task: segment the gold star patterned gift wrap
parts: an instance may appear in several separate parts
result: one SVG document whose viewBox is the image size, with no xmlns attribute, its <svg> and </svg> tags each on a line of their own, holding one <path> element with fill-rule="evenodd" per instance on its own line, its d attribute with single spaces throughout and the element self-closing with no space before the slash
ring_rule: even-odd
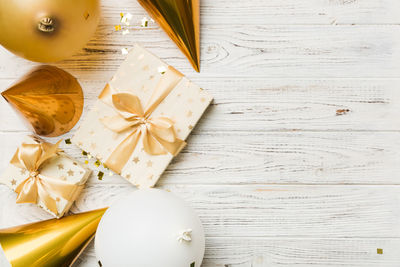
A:
<svg viewBox="0 0 400 267">
<path fill-rule="evenodd" d="M 179 72 L 140 46 L 136 44 L 131 50 L 115 75 L 102 91 L 94 108 L 90 111 L 73 138 L 72 142 L 99 160 L 110 169 L 124 177 L 133 184 L 139 187 L 153 187 L 174 156 L 186 145 L 185 140 L 212 100 L 211 96 L 205 91 L 185 77 Z"/>
<path fill-rule="evenodd" d="M 4 172 L 0 176 L 0 182 L 6 185 L 18 193 L 16 203 L 35 203 L 54 216 L 58 218 L 62 217 L 70 208 L 75 200 L 81 192 L 91 172 L 86 166 L 71 158 L 59 149 L 58 144 L 50 144 L 35 136 L 27 136 L 20 146 Z"/>
</svg>

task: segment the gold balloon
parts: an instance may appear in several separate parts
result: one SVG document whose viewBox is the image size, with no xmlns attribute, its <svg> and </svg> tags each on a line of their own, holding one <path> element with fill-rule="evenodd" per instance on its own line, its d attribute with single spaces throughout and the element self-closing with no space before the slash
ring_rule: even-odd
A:
<svg viewBox="0 0 400 267">
<path fill-rule="evenodd" d="M 0 0 L 0 44 L 12 52 L 20 56 L 33 61 L 42 62 L 54 62 L 62 60 L 71 56 L 85 45 L 93 34 L 98 24 L 100 16 L 100 4 L 98 0 Z"/>
<path fill-rule="evenodd" d="M 195 70 L 199 73 L 200 67 L 200 23 L 199 19 L 200 15 L 199 4 L 199 0 L 138 0 L 138 1 L 177 45 L 189 60 Z"/>
<path fill-rule="evenodd" d="M 81 86 L 73 76 L 65 71 L 56 67 L 45 65 L 35 69 L 24 77 L 14 85 L 1 94 L 26 120 L 32 127 L 36 134 L 49 137 L 58 136 L 67 132 L 77 123 L 82 113 L 83 107 L 83 94 Z"/>
<path fill-rule="evenodd" d="M 4 251 L 6 257 L 13 267 L 64 267 L 71 266 L 93 238 L 97 229 L 98 224 L 106 209 L 92 211 L 78 214 L 65 217 L 61 219 L 55 219 L 13 227 L 8 229 L 0 230 L 0 244 Z"/>
</svg>

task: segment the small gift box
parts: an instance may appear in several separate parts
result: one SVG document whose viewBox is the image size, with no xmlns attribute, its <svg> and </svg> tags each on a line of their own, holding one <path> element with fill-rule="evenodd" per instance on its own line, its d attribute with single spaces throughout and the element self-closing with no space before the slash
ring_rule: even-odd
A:
<svg viewBox="0 0 400 267">
<path fill-rule="evenodd" d="M 102 162 L 110 169 L 124 177 L 133 184 L 140 187 L 151 187 L 155 185 L 159 178 L 174 156 L 178 154 L 185 145 L 185 140 L 212 100 L 211 96 L 206 92 L 186 78 L 179 72 L 140 46 L 135 45 L 116 74 L 105 87 L 99 97 L 94 109 L 89 113 L 72 139 L 72 142 Z"/>
<path fill-rule="evenodd" d="M 58 148 L 60 141 L 55 144 L 51 144 L 33 136 L 28 136 L 17 150 L 5 171 L 0 177 L 0 182 L 8 186 L 18 194 L 16 203 L 33 203 L 37 204 L 51 214 L 58 218 L 62 217 L 70 208 L 77 197 L 80 193 L 90 175 L 91 171 L 78 162 L 69 157 Z"/>
</svg>

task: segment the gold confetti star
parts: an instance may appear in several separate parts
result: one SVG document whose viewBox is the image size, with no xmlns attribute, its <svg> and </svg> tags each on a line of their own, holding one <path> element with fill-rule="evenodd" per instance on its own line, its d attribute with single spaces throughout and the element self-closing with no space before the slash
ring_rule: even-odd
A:
<svg viewBox="0 0 400 267">
<path fill-rule="evenodd" d="M 128 179 L 132 178 L 131 177 L 131 174 L 128 173 L 128 175 L 127 173 L 125 177 Z"/>
<path fill-rule="evenodd" d="M 14 179 L 11 180 L 11 185 L 16 185 L 16 182 L 18 182 Z"/>
<path fill-rule="evenodd" d="M 190 109 L 187 113 L 187 117 L 191 117 L 193 114 L 193 113 Z"/>
<path fill-rule="evenodd" d="M 201 99 L 201 102 L 205 102 L 206 100 L 203 96 Z"/>
<path fill-rule="evenodd" d="M 60 177 L 61 180 L 65 181 L 67 178 L 64 176 Z"/>
<path fill-rule="evenodd" d="M 149 180 L 153 179 L 154 175 L 152 174 L 151 173 L 148 177 Z"/>
<path fill-rule="evenodd" d="M 70 170 L 66 173 L 70 176 L 73 176 L 74 174 L 75 173 L 71 170 Z"/>
<path fill-rule="evenodd" d="M 190 130 L 194 129 L 193 128 L 193 125 L 189 125 L 188 128 Z"/>
<path fill-rule="evenodd" d="M 62 164 L 58 164 L 57 166 L 59 170 L 64 169 L 64 165 Z"/>
<path fill-rule="evenodd" d="M 139 161 L 140 161 L 138 157 L 134 157 L 132 161 L 137 164 Z"/>
<path fill-rule="evenodd" d="M 26 169 L 21 168 L 20 170 L 20 174 L 24 175 L 26 173 Z"/>
<path fill-rule="evenodd" d="M 153 163 L 150 159 L 146 164 L 148 168 L 149 167 L 152 167 Z"/>
</svg>

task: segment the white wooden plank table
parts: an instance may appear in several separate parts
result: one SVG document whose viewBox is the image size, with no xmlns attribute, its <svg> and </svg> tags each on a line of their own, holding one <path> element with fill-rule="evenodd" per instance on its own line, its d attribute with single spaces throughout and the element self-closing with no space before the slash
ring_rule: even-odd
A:
<svg viewBox="0 0 400 267">
<path fill-rule="evenodd" d="M 195 73 L 188 62 L 168 37 L 153 22 L 146 28 L 140 27 L 140 21 L 147 13 L 133 0 L 103 0 L 103 20 L 93 40 L 76 56 L 57 65 L 78 77 L 85 90 L 85 113 L 91 107 L 100 91 L 124 59 L 119 49 L 129 47 L 138 42 L 179 70 L 215 96 L 215 100 L 188 140 L 188 145 L 169 167 L 158 184 L 184 198 L 199 214 L 205 226 L 207 246 L 203 267 L 320 266 L 400 266 L 400 88 L 400 2 L 396 0 L 266 0 L 227 1 L 201 0 L 201 74 Z M 71 211 L 79 212 L 106 206 L 135 189 L 123 179 L 115 175 L 106 177 L 101 181 L 91 177 L 84 192 Z M 0 102 L 0 171 L 4 168 L 27 130 L 4 100 Z M 0 185 L 0 228 L 50 218 L 45 212 L 33 205 L 15 205 L 15 193 Z M 17 57 L 0 48 L 0 90 L 4 89 L 36 64 Z M 132 32 L 126 36 L 114 31 L 113 26 L 118 23 L 120 11 L 134 14 Z M 80 258 L 76 266 L 98 266 L 91 246 Z M 63 144 L 63 148 L 73 156 L 83 159 L 77 147 Z M 380 247 L 384 254 L 376 253 Z"/>
</svg>

